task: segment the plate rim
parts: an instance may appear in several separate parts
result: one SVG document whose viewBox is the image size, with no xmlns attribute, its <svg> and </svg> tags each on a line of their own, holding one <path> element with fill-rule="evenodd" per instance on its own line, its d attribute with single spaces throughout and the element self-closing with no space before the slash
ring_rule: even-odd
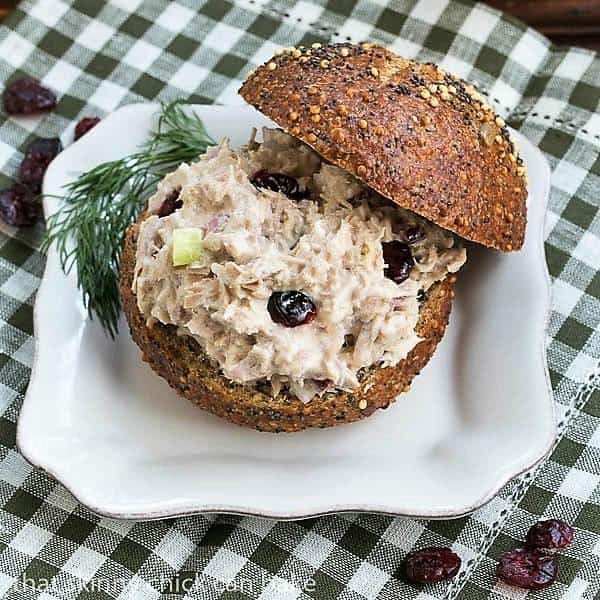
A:
<svg viewBox="0 0 600 600">
<path fill-rule="evenodd" d="M 342 505 L 317 508 L 306 512 L 296 511 L 256 510 L 250 507 L 222 504 L 204 505 L 198 501 L 185 504 L 179 508 L 158 507 L 139 510 L 114 510 L 98 504 L 78 491 L 75 482 L 66 481 L 44 456 L 36 456 L 36 452 L 29 444 L 24 425 L 27 406 L 32 405 L 30 390 L 38 370 L 39 348 L 38 324 L 41 301 L 47 293 L 49 276 L 48 272 L 49 260 L 45 265 L 38 289 L 33 310 L 34 340 L 34 351 L 30 379 L 17 420 L 16 448 L 30 464 L 46 473 L 66 488 L 75 500 L 96 514 L 108 518 L 135 520 L 156 520 L 204 514 L 224 513 L 248 517 L 258 517 L 285 521 L 298 520 L 343 513 L 370 513 L 393 517 L 419 518 L 437 520 L 462 517 L 472 513 L 490 501 L 507 483 L 540 464 L 551 452 L 557 435 L 556 412 L 547 359 L 547 338 L 551 314 L 551 281 L 545 256 L 545 230 L 549 213 L 546 209 L 539 231 L 537 244 L 542 263 L 546 291 L 544 329 L 541 335 L 541 357 L 552 421 L 552 426 L 548 432 L 548 439 L 534 459 L 506 473 L 488 490 L 469 505 L 447 510 L 416 511 L 405 508 L 371 504 L 365 505 L 349 503 Z M 542 152 L 520 132 L 510 129 L 519 140 L 525 140 L 539 154 L 544 173 L 543 184 L 543 198 L 547 209 L 551 179 L 550 167 Z M 161 105 L 154 103 L 133 103 L 118 108 L 104 118 L 98 126 L 110 126 L 111 117 L 121 112 L 131 110 L 157 111 Z M 186 105 L 191 110 L 221 110 L 232 108 L 222 105 L 193 105 Z M 68 156 L 80 142 L 74 142 L 61 153 L 61 157 Z M 52 210 L 44 197 L 44 215 Z M 255 110 L 245 104 L 234 108 Z M 50 164 L 48 171 L 57 166 Z"/>
</svg>

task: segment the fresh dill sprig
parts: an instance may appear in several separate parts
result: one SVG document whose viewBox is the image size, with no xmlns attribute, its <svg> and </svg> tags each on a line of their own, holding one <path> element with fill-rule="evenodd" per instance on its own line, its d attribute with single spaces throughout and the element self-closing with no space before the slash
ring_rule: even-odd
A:
<svg viewBox="0 0 600 600">
<path fill-rule="evenodd" d="M 95 315 L 112 338 L 117 333 L 120 310 L 118 283 L 118 266 L 125 230 L 135 220 L 159 180 L 183 162 L 192 161 L 206 151 L 207 147 L 215 143 L 208 134 L 201 120 L 196 114 L 184 111 L 181 100 L 161 105 L 157 128 L 138 152 L 121 159 L 101 164 L 83 173 L 74 181 L 67 185 L 60 209 L 48 219 L 46 233 L 42 243 L 42 251 L 47 252 L 51 245 L 55 244 L 62 268 L 67 274 L 75 267 L 78 287 L 82 293 L 84 304 L 91 317 Z"/>
</svg>

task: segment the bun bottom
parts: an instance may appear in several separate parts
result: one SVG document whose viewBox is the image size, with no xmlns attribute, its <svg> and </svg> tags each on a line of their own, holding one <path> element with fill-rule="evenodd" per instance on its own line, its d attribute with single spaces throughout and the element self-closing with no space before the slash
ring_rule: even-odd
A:
<svg viewBox="0 0 600 600">
<path fill-rule="evenodd" d="M 148 328 L 145 319 L 138 309 L 136 297 L 131 288 L 135 263 L 138 227 L 145 215 L 141 215 L 137 222 L 127 230 L 120 264 L 120 291 L 122 304 L 133 339 L 142 351 L 143 360 L 177 392 L 201 408 L 237 424 L 268 432 L 292 432 L 314 427 L 325 428 L 356 421 L 372 415 L 377 409 L 387 408 L 399 394 L 408 390 L 413 379 L 426 365 L 443 335 L 449 318 L 455 277 L 451 276 L 431 287 L 422 303 L 416 331 L 422 339 L 410 352 L 406 358 L 393 367 L 371 367 L 365 374 L 358 389 L 352 392 L 331 393 L 305 404 L 296 398 L 282 393 L 275 398 L 270 393 L 270 386 L 236 384 L 224 377 L 192 338 L 178 336 L 175 327 L 158 323 Z"/>
</svg>

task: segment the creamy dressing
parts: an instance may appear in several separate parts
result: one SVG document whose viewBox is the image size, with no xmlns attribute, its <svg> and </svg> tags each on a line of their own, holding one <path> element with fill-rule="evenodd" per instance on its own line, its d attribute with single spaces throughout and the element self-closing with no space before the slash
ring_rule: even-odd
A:
<svg viewBox="0 0 600 600">
<path fill-rule="evenodd" d="M 149 216 L 140 226 L 133 286 L 139 308 L 150 326 L 155 322 L 174 325 L 182 335 L 192 335 L 229 380 L 242 383 L 270 380 L 275 395 L 284 387 L 305 402 L 331 389 L 352 390 L 358 386 L 358 373 L 363 367 L 397 365 L 419 341 L 415 328 L 420 314 L 417 294 L 460 268 L 467 257 L 450 233 L 385 200 L 344 171 L 322 161 L 310 148 L 280 130 L 264 129 L 262 145 L 253 141 L 235 153 L 225 142 L 211 149 L 194 164 L 184 164 L 162 181 L 148 205 Z M 318 308 L 316 320 L 292 329 L 273 322 L 266 308 L 272 291 L 299 290 L 308 295 Z M 415 264 L 407 281 L 398 284 L 385 277 L 381 242 L 405 239 L 406 230 L 418 226 L 424 238 L 411 246 Z M 172 231 L 182 227 L 198 227 L 203 233 L 203 253 L 198 262 L 182 267 L 172 267 Z M 309 198 L 294 201 L 280 193 L 254 187 L 249 178 L 262 169 L 295 177 Z M 183 207 L 162 219 L 156 215 L 165 197 L 179 188 Z"/>
</svg>

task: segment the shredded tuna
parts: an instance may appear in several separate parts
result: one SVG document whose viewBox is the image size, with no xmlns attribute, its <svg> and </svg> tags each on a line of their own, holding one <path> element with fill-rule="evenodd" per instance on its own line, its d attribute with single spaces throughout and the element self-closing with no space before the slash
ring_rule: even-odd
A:
<svg viewBox="0 0 600 600">
<path fill-rule="evenodd" d="M 344 171 L 321 161 L 319 156 L 301 142 L 279 130 L 264 129 L 262 145 L 253 142 L 235 153 L 226 141 L 211 149 L 194 164 L 183 164 L 159 184 L 158 191 L 149 201 L 150 216 L 140 226 L 133 286 L 139 308 L 148 321 L 174 325 L 182 335 L 191 335 L 230 380 L 242 383 L 270 380 L 275 395 L 284 387 L 305 402 L 334 389 L 351 390 L 358 386 L 358 373 L 363 367 L 397 365 L 419 341 L 415 328 L 419 315 L 418 293 L 461 267 L 467 256 L 450 233 L 386 201 Z M 308 324 L 290 328 L 274 323 L 267 310 L 267 301 L 273 290 L 299 290 L 311 297 L 318 309 L 317 319 Z M 408 279 L 400 284 L 385 277 L 381 242 L 404 239 L 404 231 L 419 226 L 425 236 L 411 247 L 415 264 Z M 172 231 L 182 227 L 195 227 L 203 231 L 203 253 L 199 261 L 183 267 L 172 267 Z M 278 192 L 255 188 L 249 180 L 260 169 L 297 177 L 300 189 L 309 193 L 305 200 L 292 200 Z M 179 187 L 183 207 L 160 219 L 156 214 L 166 196 Z"/>
</svg>

